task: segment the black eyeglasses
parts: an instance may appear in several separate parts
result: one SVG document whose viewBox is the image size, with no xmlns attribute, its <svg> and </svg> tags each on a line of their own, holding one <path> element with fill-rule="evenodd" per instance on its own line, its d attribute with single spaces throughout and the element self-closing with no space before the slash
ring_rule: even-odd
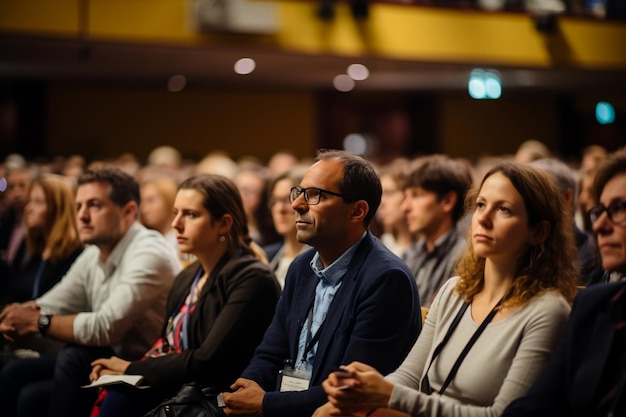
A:
<svg viewBox="0 0 626 417">
<path fill-rule="evenodd" d="M 595 223 L 606 210 L 607 216 L 611 223 L 617 225 L 622 223 L 626 221 L 626 201 L 614 201 L 607 207 L 601 204 L 596 206 L 589 210 L 589 217 L 592 224 L 596 224 Z"/>
<path fill-rule="evenodd" d="M 308 205 L 316 205 L 320 203 L 322 194 L 324 193 L 335 196 L 343 198 L 345 197 L 342 194 L 318 188 L 312 187 L 304 188 L 296 186 L 291 188 L 290 195 L 290 202 L 293 203 L 299 196 L 303 194 L 305 200 Z"/>
</svg>

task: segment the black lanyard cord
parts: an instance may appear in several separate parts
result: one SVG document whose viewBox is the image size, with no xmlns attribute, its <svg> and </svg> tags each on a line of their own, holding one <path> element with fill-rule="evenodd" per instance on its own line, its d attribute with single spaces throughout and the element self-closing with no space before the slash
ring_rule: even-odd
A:
<svg viewBox="0 0 626 417">
<path fill-rule="evenodd" d="M 504 296 L 489 313 L 472 336 L 458 357 L 444 383 L 438 393 L 442 395 L 456 375 L 461 364 L 476 341 L 496 314 L 504 299 Z M 428 367 L 424 375 L 421 386 L 421 391 L 430 395 L 433 391 L 429 384 L 428 373 L 435 359 L 440 353 L 449 340 L 452 334 L 458 326 L 461 319 L 470 304 L 464 303 L 451 324 L 443 339 L 435 349 Z"/>
</svg>

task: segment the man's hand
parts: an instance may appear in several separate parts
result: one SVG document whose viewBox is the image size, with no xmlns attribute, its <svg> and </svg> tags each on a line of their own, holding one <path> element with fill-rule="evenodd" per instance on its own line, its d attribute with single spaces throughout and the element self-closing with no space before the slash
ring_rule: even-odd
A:
<svg viewBox="0 0 626 417">
<path fill-rule="evenodd" d="M 16 336 L 24 336 L 30 334 L 35 334 L 39 331 L 37 323 L 40 315 L 39 307 L 33 302 L 23 303 L 25 304 L 14 303 L 6 306 L 0 315 L 0 331 L 6 340 L 13 341 Z"/>
<path fill-rule="evenodd" d="M 265 391 L 255 382 L 249 379 L 239 378 L 235 382 L 230 388 L 236 392 L 228 393 L 223 393 L 223 397 L 226 407 L 223 409 L 227 416 L 262 416 L 262 407 Z"/>
<path fill-rule="evenodd" d="M 92 368 L 92 372 L 90 374 L 90 381 L 92 382 L 96 380 L 102 375 L 121 375 L 125 374 L 126 370 L 129 366 L 131 362 L 122 359 L 118 357 L 113 356 L 107 359 L 105 358 L 97 359 L 91 363 Z"/>
</svg>

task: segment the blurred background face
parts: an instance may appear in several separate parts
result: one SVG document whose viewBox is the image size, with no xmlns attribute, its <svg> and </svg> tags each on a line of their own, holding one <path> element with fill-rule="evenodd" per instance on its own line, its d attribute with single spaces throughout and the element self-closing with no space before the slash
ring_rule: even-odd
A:
<svg viewBox="0 0 626 417">
<path fill-rule="evenodd" d="M 402 208 L 406 216 L 406 219 L 410 232 L 414 234 L 429 234 L 438 229 L 445 216 L 441 203 L 436 193 L 424 189 L 420 187 L 409 187 L 404 190 L 404 199 L 402 203 Z"/>
<path fill-rule="evenodd" d="M 390 230 L 394 225 L 403 224 L 405 221 L 405 214 L 401 206 L 404 199 L 404 194 L 402 189 L 400 189 L 392 177 L 388 175 L 381 176 L 382 193 L 381 202 L 377 214 L 378 218 L 385 230 Z"/>
<path fill-rule="evenodd" d="M 626 274 L 626 221 L 620 221 L 615 223 L 610 221 L 605 211 L 596 221 L 593 225 L 593 229 L 597 237 L 598 246 L 601 255 L 603 268 L 608 271 L 618 271 Z M 622 173 L 617 175 L 608 181 L 602 191 L 599 203 L 608 208 L 612 203 L 622 202 L 626 202 L 626 173 Z M 613 218 L 619 220 L 624 216 L 623 209 L 621 213 L 614 213 Z"/>
<path fill-rule="evenodd" d="M 47 211 L 48 211 L 45 195 L 43 189 L 39 184 L 34 184 L 30 192 L 29 200 L 25 207 L 24 216 L 24 224 L 28 229 L 43 228 L 45 227 Z"/>
<path fill-rule="evenodd" d="M 261 194 L 264 188 L 264 182 L 262 178 L 252 172 L 244 171 L 237 175 L 235 182 L 239 190 L 241 195 L 245 213 L 249 218 L 253 215 L 260 203 L 261 199 Z"/>
<path fill-rule="evenodd" d="M 7 189 L 5 195 L 6 200 L 9 205 L 20 209 L 24 207 L 28 198 L 28 192 L 31 182 L 29 174 L 27 171 L 18 170 L 10 172 L 7 178 Z"/>
<path fill-rule="evenodd" d="M 141 222 L 147 227 L 152 229 L 161 230 L 169 225 L 173 217 L 172 208 L 168 204 L 155 185 L 149 183 L 142 186 L 140 190 L 141 202 L 140 206 Z"/>
<path fill-rule="evenodd" d="M 289 199 L 290 190 L 292 187 L 292 183 L 290 179 L 284 179 L 277 182 L 276 183 L 272 191 L 269 202 L 271 211 L 272 218 L 276 230 L 282 237 L 290 233 L 295 233 L 295 210 L 292 209 Z"/>
</svg>

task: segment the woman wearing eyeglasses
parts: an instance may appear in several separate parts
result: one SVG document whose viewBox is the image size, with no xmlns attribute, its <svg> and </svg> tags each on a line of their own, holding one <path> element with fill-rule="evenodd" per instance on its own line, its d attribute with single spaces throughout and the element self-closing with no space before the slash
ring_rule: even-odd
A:
<svg viewBox="0 0 626 417">
<path fill-rule="evenodd" d="M 626 283 L 623 279 L 626 275 L 626 147 L 612 155 L 600 165 L 594 181 L 593 192 L 599 202 L 590 212 L 590 220 L 597 239 L 603 267 L 616 282 L 592 286 L 582 291 L 575 300 L 567 327 L 559 346 L 539 378 L 527 395 L 513 403 L 505 410 L 503 417 L 543 417 L 562 416 L 567 417 L 626 416 Z"/>
<path fill-rule="evenodd" d="M 290 196 L 291 188 L 299 184 L 305 172 L 306 168 L 302 167 L 296 167 L 275 178 L 270 185 L 269 200 L 269 206 L 274 226 L 277 232 L 282 238 L 282 240 L 262 247 L 268 258 L 270 267 L 273 271 L 281 287 L 284 287 L 285 278 L 290 264 L 296 256 L 306 250 L 309 246 L 298 241 L 296 237 L 295 212 L 291 206 Z"/>
</svg>

